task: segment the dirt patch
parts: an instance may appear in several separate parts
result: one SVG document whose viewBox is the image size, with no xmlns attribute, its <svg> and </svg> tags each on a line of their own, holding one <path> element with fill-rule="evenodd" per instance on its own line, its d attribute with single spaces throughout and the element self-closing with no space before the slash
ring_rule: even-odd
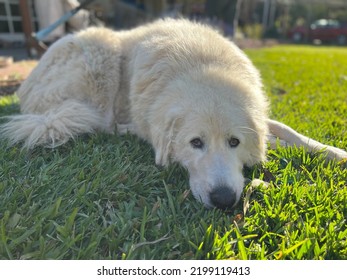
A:
<svg viewBox="0 0 347 280">
<path fill-rule="evenodd" d="M 25 60 L 17 62 L 13 62 L 10 57 L 0 57 L 0 95 L 9 95 L 14 93 L 18 88 L 23 80 L 26 79 L 32 70 L 37 64 L 37 60 Z"/>
</svg>

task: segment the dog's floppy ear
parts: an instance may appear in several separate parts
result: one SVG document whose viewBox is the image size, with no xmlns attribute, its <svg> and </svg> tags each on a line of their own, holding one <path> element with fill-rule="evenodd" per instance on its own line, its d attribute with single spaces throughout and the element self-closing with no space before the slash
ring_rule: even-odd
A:
<svg viewBox="0 0 347 280">
<path fill-rule="evenodd" d="M 177 127 L 180 119 L 179 114 L 180 110 L 177 108 L 173 108 L 166 113 L 164 118 L 159 121 L 159 125 L 155 127 L 153 132 L 152 130 L 152 141 L 155 151 L 155 163 L 158 165 L 165 166 L 169 164 L 172 147 L 172 143 L 174 140 L 176 132 L 175 130 Z"/>
<path fill-rule="evenodd" d="M 253 118 L 251 120 L 252 126 L 251 124 L 252 130 L 247 133 L 246 141 L 248 142 L 247 146 L 248 148 L 248 152 L 249 156 L 245 162 L 246 166 L 252 166 L 255 164 L 262 162 L 266 160 L 266 151 L 267 143 L 266 145 L 268 130 L 267 122 L 262 119 Z"/>
</svg>

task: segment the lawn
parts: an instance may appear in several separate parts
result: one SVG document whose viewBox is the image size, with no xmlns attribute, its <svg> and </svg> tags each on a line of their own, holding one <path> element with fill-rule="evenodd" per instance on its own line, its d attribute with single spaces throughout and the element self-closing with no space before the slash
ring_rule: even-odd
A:
<svg viewBox="0 0 347 280">
<path fill-rule="evenodd" d="M 309 154 L 298 148 L 279 148 L 268 152 L 268 162 L 244 171 L 247 178 L 263 178 L 271 183 L 267 186 L 246 187 L 240 206 L 230 212 L 206 209 L 192 197 L 188 189 L 188 175 L 180 166 L 173 165 L 166 169 L 155 166 L 153 151 L 149 145 L 131 135 L 124 136 L 100 134 L 80 137 L 55 150 L 39 148 L 29 152 L 21 150 L 19 146 L 8 148 L 5 143 L 0 143 L 0 259 L 347 259 L 347 171 L 345 162 L 325 162 L 321 155 Z M 271 116 L 320 141 L 347 149 L 347 48 L 281 46 L 246 51 L 262 74 L 266 90 L 271 101 Z M 0 116 L 19 112 L 19 106 L 16 97 L 0 97 Z"/>
</svg>

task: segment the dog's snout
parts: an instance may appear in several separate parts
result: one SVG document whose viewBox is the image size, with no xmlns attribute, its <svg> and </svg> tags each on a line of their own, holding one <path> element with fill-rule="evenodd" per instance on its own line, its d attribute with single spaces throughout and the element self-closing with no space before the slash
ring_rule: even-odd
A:
<svg viewBox="0 0 347 280">
<path fill-rule="evenodd" d="M 228 187 L 222 186 L 214 189 L 210 194 L 210 199 L 214 206 L 220 209 L 225 209 L 232 208 L 236 201 L 236 193 Z"/>
</svg>

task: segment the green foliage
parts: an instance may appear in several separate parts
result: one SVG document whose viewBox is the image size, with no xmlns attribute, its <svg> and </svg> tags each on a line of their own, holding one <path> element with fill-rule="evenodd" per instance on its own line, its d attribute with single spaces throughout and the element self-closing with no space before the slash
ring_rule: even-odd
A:
<svg viewBox="0 0 347 280">
<path fill-rule="evenodd" d="M 55 150 L 37 148 L 30 152 L 22 151 L 19 146 L 8 148 L 5 143 L 0 143 L 0 259 L 347 259 L 347 230 L 346 226 L 347 210 L 347 171 L 341 162 L 325 162 L 322 155 L 310 154 L 299 148 L 280 148 L 268 152 L 268 162 L 244 172 L 249 179 L 271 177 L 270 185 L 253 188 L 247 186 L 241 204 L 232 213 L 206 209 L 192 197 L 188 190 L 187 172 L 175 164 L 164 170 L 155 166 L 153 152 L 150 146 L 133 136 L 99 135 L 83 136 Z M 272 103 L 271 116 L 283 121 L 303 133 L 326 143 L 347 148 L 346 124 L 347 120 L 347 50 L 335 48 L 281 47 L 246 51 L 262 73 L 266 90 Z M 3 96 L 0 100 L 0 116 L 18 112 L 18 99 Z M 243 212 L 243 200 L 250 202 L 247 212 Z"/>
</svg>

